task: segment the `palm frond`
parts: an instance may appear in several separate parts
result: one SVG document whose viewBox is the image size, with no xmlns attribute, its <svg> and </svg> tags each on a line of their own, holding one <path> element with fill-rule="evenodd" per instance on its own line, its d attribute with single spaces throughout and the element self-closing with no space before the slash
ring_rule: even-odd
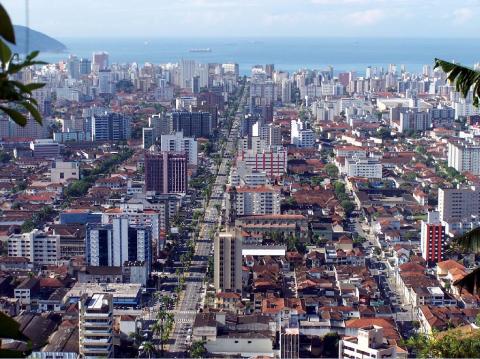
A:
<svg viewBox="0 0 480 359">
<path fill-rule="evenodd" d="M 480 227 L 478 227 L 464 234 L 453 239 L 452 244 L 456 245 L 461 249 L 475 254 L 480 253 Z"/>
<path fill-rule="evenodd" d="M 479 103 L 480 93 L 480 72 L 464 66 L 446 61 L 436 58 L 434 68 L 440 68 L 447 74 L 447 78 L 450 82 L 455 84 L 456 91 L 460 92 L 464 98 L 467 96 L 469 91 L 473 89 L 473 102 L 474 106 L 478 107 Z"/>
</svg>

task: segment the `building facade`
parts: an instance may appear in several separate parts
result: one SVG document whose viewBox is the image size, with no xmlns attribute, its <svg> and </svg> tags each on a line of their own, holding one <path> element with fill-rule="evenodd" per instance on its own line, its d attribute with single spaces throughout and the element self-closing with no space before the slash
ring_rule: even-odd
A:
<svg viewBox="0 0 480 359">
<path fill-rule="evenodd" d="M 158 153 L 146 153 L 144 166 L 145 170 L 145 191 L 154 191 L 162 194 L 173 193 L 177 193 L 181 194 L 186 193 L 188 185 L 187 168 L 188 159 L 186 153 L 168 152 L 162 152 Z"/>
</svg>

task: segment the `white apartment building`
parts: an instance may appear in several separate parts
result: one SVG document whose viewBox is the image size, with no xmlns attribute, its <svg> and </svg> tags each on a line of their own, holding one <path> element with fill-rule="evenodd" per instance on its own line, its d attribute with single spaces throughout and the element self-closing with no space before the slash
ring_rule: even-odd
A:
<svg viewBox="0 0 480 359">
<path fill-rule="evenodd" d="M 292 144 L 298 147 L 315 147 L 315 134 L 313 130 L 305 128 L 305 124 L 300 120 L 291 121 L 291 144 Z"/>
<path fill-rule="evenodd" d="M 50 171 L 51 177 L 51 183 L 64 183 L 70 180 L 76 180 L 80 178 L 80 170 L 78 162 L 65 162 L 62 160 L 57 160 L 52 163 Z"/>
<path fill-rule="evenodd" d="M 354 156 L 351 158 L 347 158 L 345 161 L 345 169 L 347 176 L 352 177 L 379 178 L 382 178 L 382 171 L 383 167 L 378 158 L 364 157 Z"/>
<path fill-rule="evenodd" d="M 258 186 L 267 184 L 269 182 L 265 173 L 265 172 L 254 171 L 245 167 L 239 168 L 232 167 L 229 178 L 229 184 L 233 186 Z"/>
<path fill-rule="evenodd" d="M 102 293 L 90 295 L 84 293 L 79 302 L 79 356 L 85 359 L 104 358 L 110 358 L 114 356 L 113 341 L 113 326 L 114 322 L 113 313 L 113 298 L 111 294 Z"/>
<path fill-rule="evenodd" d="M 475 175 L 480 175 L 480 144 L 473 143 L 465 141 L 453 143 L 451 142 L 448 143 L 448 166 L 456 169 L 457 171 L 462 172 L 467 171 L 471 172 Z"/>
<path fill-rule="evenodd" d="M 198 150 L 197 141 L 192 137 L 184 137 L 183 132 L 179 131 L 172 134 L 165 135 L 161 135 L 161 151 L 181 152 L 185 152 L 188 158 L 188 164 L 193 165 L 198 165 Z"/>
<path fill-rule="evenodd" d="M 280 189 L 272 186 L 256 186 L 252 187 L 242 186 L 236 188 L 236 201 L 235 205 L 236 209 L 237 216 L 248 215 L 280 214 L 280 202 L 281 200 Z"/>
<path fill-rule="evenodd" d="M 358 331 L 357 337 L 344 337 L 339 343 L 339 358 L 361 359 L 370 358 L 391 358 L 400 359 L 407 358 L 408 352 L 400 348 L 396 345 L 388 343 L 384 336 L 383 328 L 379 326 L 374 325 L 361 328 Z"/>
<path fill-rule="evenodd" d="M 8 239 L 8 257 L 26 257 L 35 265 L 57 265 L 60 258 L 60 235 L 53 235 L 34 229 L 32 232 L 20 234 L 12 234 Z"/>
</svg>

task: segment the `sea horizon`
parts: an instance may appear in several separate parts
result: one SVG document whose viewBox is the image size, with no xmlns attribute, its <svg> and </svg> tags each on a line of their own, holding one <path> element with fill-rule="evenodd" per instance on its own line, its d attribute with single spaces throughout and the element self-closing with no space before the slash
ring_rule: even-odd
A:
<svg viewBox="0 0 480 359">
<path fill-rule="evenodd" d="M 57 38 L 67 46 L 67 51 L 60 53 L 42 53 L 41 58 L 49 62 L 57 62 L 67 58 L 71 53 L 80 57 L 91 58 L 93 52 L 106 51 L 110 56 L 110 63 L 134 63 L 143 64 L 147 62 L 156 64 L 167 63 L 175 63 L 182 59 L 190 59 L 203 63 L 216 63 L 235 62 L 239 64 L 241 75 L 249 75 L 252 65 L 274 63 L 276 69 L 291 72 L 304 68 L 322 70 L 332 65 L 336 73 L 344 71 L 357 71 L 361 76 L 367 66 L 387 69 L 389 64 L 404 65 L 409 72 L 421 72 L 424 64 L 432 66 L 436 57 L 451 61 L 455 60 L 470 67 L 480 59 L 480 44 L 471 38 L 444 38 L 428 37 L 422 38 L 400 37 L 315 37 L 296 36 L 288 37 L 147 37 Z M 203 49 L 210 48 L 211 52 L 190 52 L 190 49 Z"/>
</svg>

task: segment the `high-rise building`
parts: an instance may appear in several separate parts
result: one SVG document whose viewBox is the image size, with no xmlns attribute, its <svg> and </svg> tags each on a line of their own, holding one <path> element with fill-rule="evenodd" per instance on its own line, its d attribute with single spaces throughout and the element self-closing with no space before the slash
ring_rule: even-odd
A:
<svg viewBox="0 0 480 359">
<path fill-rule="evenodd" d="M 80 75 L 89 75 L 91 72 L 92 67 L 92 63 L 89 59 L 85 58 L 81 58 L 80 61 Z"/>
<path fill-rule="evenodd" d="M 98 71 L 98 93 L 101 94 L 113 94 L 114 90 L 114 86 L 113 75 L 111 71 L 106 69 Z"/>
<path fill-rule="evenodd" d="M 382 172 L 383 168 L 382 164 L 379 159 L 370 157 L 353 156 L 353 157 L 345 159 L 345 171 L 348 177 L 361 177 L 377 179 L 383 177 Z"/>
<path fill-rule="evenodd" d="M 272 78 L 274 71 L 274 64 L 266 64 L 265 68 L 265 72 L 268 77 L 268 78 Z"/>
<path fill-rule="evenodd" d="M 269 177 L 278 177 L 283 175 L 287 169 L 287 151 L 281 147 L 273 147 L 270 149 L 266 149 L 259 152 L 252 150 L 243 151 L 237 163 L 238 170 L 242 167 L 255 171 L 264 172 Z"/>
<path fill-rule="evenodd" d="M 179 69 L 180 73 L 180 86 L 183 88 L 191 88 L 192 86 L 191 81 L 192 83 L 192 79 L 195 74 L 195 70 L 196 64 L 194 60 L 192 60 L 182 59 L 180 63 Z"/>
<path fill-rule="evenodd" d="M 153 153 L 148 151 L 145 155 L 144 167 L 145 169 L 145 190 L 164 194 L 171 193 L 186 193 L 188 184 L 187 173 L 187 167 L 188 159 L 186 153 L 168 152 Z"/>
<path fill-rule="evenodd" d="M 422 256 L 427 262 L 434 263 L 444 260 L 444 250 L 446 243 L 445 229 L 440 220 L 439 212 L 434 211 L 428 212 L 426 221 L 421 220 L 421 246 Z"/>
<path fill-rule="evenodd" d="M 47 233 L 35 229 L 29 233 L 17 234 L 12 234 L 8 239 L 8 257 L 25 257 L 29 259 L 29 261 L 35 265 L 57 265 L 60 258 L 60 236 Z"/>
<path fill-rule="evenodd" d="M 149 127 L 144 127 L 142 130 L 142 148 L 146 150 L 150 148 L 151 146 L 155 144 L 155 142 L 154 129 Z"/>
<path fill-rule="evenodd" d="M 177 111 L 171 113 L 172 124 L 171 128 L 175 131 L 183 131 L 184 136 L 191 137 L 207 137 L 211 136 L 213 129 L 214 131 L 212 117 L 209 112 L 183 112 Z"/>
<path fill-rule="evenodd" d="M 116 113 L 108 113 L 99 116 L 97 115 L 92 117 L 91 124 L 91 132 L 93 141 L 122 141 L 130 139 L 131 131 L 130 122 L 130 118 L 122 114 Z"/>
<path fill-rule="evenodd" d="M 472 142 L 462 141 L 456 142 L 448 142 L 448 166 L 456 169 L 457 171 L 462 172 L 468 171 L 476 175 L 480 175 L 480 144 Z"/>
<path fill-rule="evenodd" d="M 242 238 L 233 232 L 224 232 L 215 237 L 214 244 L 214 286 L 217 291 L 226 291 L 241 292 L 242 288 Z"/>
<path fill-rule="evenodd" d="M 198 161 L 198 148 L 197 141 L 192 137 L 184 137 L 183 132 L 179 131 L 172 134 L 164 135 L 161 136 L 161 151 L 172 152 L 184 152 L 187 156 L 189 165 L 197 165 Z"/>
<path fill-rule="evenodd" d="M 313 130 L 306 127 L 304 123 L 299 119 L 297 120 L 291 121 L 291 144 L 292 144 L 298 147 L 315 147 L 315 134 Z"/>
<path fill-rule="evenodd" d="M 86 260 L 89 266 L 123 266 L 125 262 L 137 261 L 147 263 L 147 268 L 151 268 L 152 254 L 152 226 L 136 226 L 130 225 L 128 216 L 121 216 L 112 218 L 111 224 L 87 224 L 86 233 Z"/>
<path fill-rule="evenodd" d="M 200 91 L 200 76 L 193 76 L 191 82 L 191 89 L 193 94 L 198 94 Z"/>
<path fill-rule="evenodd" d="M 480 217 L 480 192 L 477 188 L 473 187 L 471 188 L 466 188 L 438 189 L 438 208 L 440 215 L 440 220 L 443 222 L 456 222 L 470 218 L 473 216 Z"/>
<path fill-rule="evenodd" d="M 104 52 L 100 52 L 98 53 L 93 53 L 92 67 L 92 71 L 97 72 L 103 70 L 107 70 L 109 65 L 109 57 L 108 53 Z"/>
<path fill-rule="evenodd" d="M 170 121 L 164 113 L 158 113 L 160 114 L 153 115 L 149 117 L 148 122 L 148 127 L 153 128 L 155 141 L 159 140 L 162 134 L 168 134 L 172 132 L 172 121 Z"/>
<path fill-rule="evenodd" d="M 250 215 L 280 214 L 280 206 L 281 198 L 280 189 L 272 186 L 261 185 L 259 186 L 244 186 L 234 187 L 230 189 L 231 195 L 227 197 L 227 206 L 234 206 L 235 208 L 231 210 L 235 212 L 237 216 Z"/>
<path fill-rule="evenodd" d="M 296 359 L 300 357 L 299 353 L 300 345 L 300 339 L 299 328 L 285 328 L 284 331 L 280 333 L 281 354 L 280 357 L 283 358 L 287 358 Z"/>
<path fill-rule="evenodd" d="M 113 316 L 113 298 L 112 294 L 103 293 L 93 294 L 94 295 L 83 294 L 79 302 L 79 351 L 80 357 L 85 359 L 106 358 L 114 357 L 113 334 L 114 319 Z"/>
<path fill-rule="evenodd" d="M 70 55 L 67 61 L 67 70 L 69 78 L 78 80 L 80 77 L 80 61 L 77 56 L 73 55 Z"/>
</svg>

